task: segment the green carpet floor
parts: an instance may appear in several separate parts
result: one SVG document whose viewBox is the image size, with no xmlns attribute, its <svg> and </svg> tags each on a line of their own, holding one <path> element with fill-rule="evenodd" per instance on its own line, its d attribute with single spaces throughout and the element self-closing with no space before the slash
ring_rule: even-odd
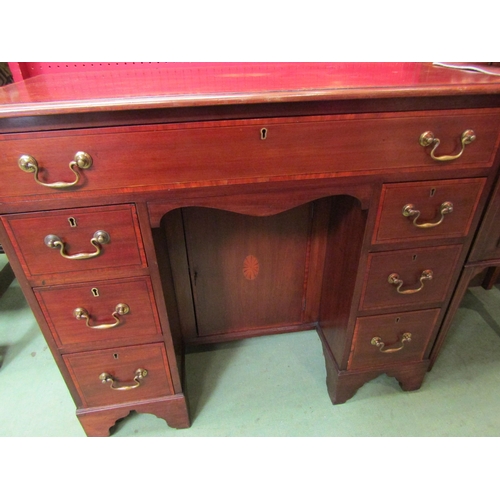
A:
<svg viewBox="0 0 500 500">
<path fill-rule="evenodd" d="M 427 374 L 421 389 L 410 393 L 402 391 L 395 379 L 383 375 L 365 385 L 346 404 L 333 406 L 328 397 L 325 382 L 325 369 L 320 341 L 313 331 L 270 336 L 221 344 L 212 349 L 186 355 L 187 392 L 192 420 L 191 428 L 183 430 L 170 429 L 164 421 L 152 415 L 133 413 L 114 427 L 112 436 L 204 437 L 222 436 L 498 436 L 500 431 L 500 291 L 497 287 L 488 292 L 479 287 L 468 290 L 434 369 Z M 15 281 L 0 300 L 0 436 L 85 436 L 76 416 L 74 404 L 20 289 Z"/>
</svg>

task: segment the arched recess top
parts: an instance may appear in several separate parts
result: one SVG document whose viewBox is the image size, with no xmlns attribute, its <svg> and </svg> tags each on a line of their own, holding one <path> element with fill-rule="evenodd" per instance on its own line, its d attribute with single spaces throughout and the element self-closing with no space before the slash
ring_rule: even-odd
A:
<svg viewBox="0 0 500 500">
<path fill-rule="evenodd" d="M 236 190 L 231 186 L 193 190 L 188 193 L 183 190 L 182 196 L 177 197 L 175 192 L 172 198 L 148 203 L 150 221 L 151 227 L 159 227 L 162 217 L 170 211 L 179 208 L 195 206 L 225 210 L 246 215 L 259 216 L 268 216 L 277 214 L 318 199 L 330 196 L 348 195 L 355 198 L 359 201 L 362 210 L 367 210 L 373 198 L 375 186 L 371 183 L 356 181 L 349 179 L 320 179 L 310 183 L 293 183 L 292 185 L 280 183 L 266 183 L 262 185 L 256 184 L 241 186 Z"/>
</svg>

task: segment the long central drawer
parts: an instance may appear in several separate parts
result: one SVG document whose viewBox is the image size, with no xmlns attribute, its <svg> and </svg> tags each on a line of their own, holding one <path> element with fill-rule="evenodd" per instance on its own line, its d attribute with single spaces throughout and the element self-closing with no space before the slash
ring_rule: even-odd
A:
<svg viewBox="0 0 500 500">
<path fill-rule="evenodd" d="M 236 179 L 291 175 L 372 171 L 436 165 L 443 168 L 444 163 L 431 158 L 432 146 L 426 147 L 419 143 L 420 135 L 430 131 L 440 143 L 434 154 L 438 156 L 460 154 L 462 133 L 473 129 L 476 139 L 465 147 L 462 155 L 451 163 L 456 167 L 462 165 L 488 167 L 492 165 L 500 129 L 500 111 L 459 110 L 446 112 L 398 113 L 229 121 L 183 124 L 73 130 L 69 131 L 6 135 L 0 138 L 0 167 L 3 176 L 0 188 L 0 200 L 10 197 L 66 191 L 116 189 L 165 184 L 201 182 L 229 182 Z M 62 182 L 76 185 L 58 188 L 53 184 Z M 25 172 L 18 165 L 21 156 L 24 160 Z M 78 152 L 86 153 L 89 157 L 75 157 Z"/>
</svg>

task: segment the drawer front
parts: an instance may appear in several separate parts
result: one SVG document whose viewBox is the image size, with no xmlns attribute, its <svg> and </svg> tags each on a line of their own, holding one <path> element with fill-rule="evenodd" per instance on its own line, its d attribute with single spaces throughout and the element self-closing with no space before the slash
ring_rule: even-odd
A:
<svg viewBox="0 0 500 500">
<path fill-rule="evenodd" d="M 359 369 L 388 366 L 397 363 L 421 361 L 429 342 L 433 335 L 440 309 L 431 309 L 412 312 L 358 318 L 355 328 L 352 350 L 348 365 L 348 369 Z"/>
<path fill-rule="evenodd" d="M 500 112 L 496 110 L 458 111 L 418 113 L 397 113 L 257 120 L 79 130 L 72 131 L 6 135 L 0 139 L 0 166 L 3 178 L 0 187 L 0 200 L 13 196 L 57 193 L 60 197 L 66 191 L 115 189 L 177 183 L 228 181 L 245 178 L 358 171 L 373 171 L 428 166 L 444 167 L 450 164 L 457 168 L 462 165 L 487 167 L 492 165 L 500 128 Z M 436 155 L 456 155 L 461 151 L 461 133 L 472 128 L 477 137 L 457 160 L 442 162 L 431 158 L 432 147 L 424 147 L 419 144 L 421 134 L 430 130 L 440 142 Z M 75 186 L 64 189 L 56 189 L 36 183 L 34 174 L 21 170 L 17 163 L 24 154 L 35 159 L 38 166 L 37 180 L 47 184 L 58 182 L 76 182 Z M 69 167 L 77 152 L 84 152 L 92 157 L 92 166 L 84 169 L 75 167 L 77 175 Z"/>
<path fill-rule="evenodd" d="M 123 266 L 146 267 L 146 262 L 135 210 L 132 205 L 64 210 L 7 216 L 3 218 L 27 277 L 55 274 L 61 275 L 75 271 L 103 270 Z M 97 231 L 104 231 L 109 236 L 109 240 L 100 243 L 99 237 L 95 240 Z M 57 237 L 61 243 L 48 245 L 45 240 L 51 235 Z M 70 259 L 79 254 L 84 254 L 82 259 Z M 61 255 L 61 250 L 65 255 Z"/>
<path fill-rule="evenodd" d="M 63 358 L 81 397 L 84 407 L 103 406 L 119 404 L 168 396 L 173 394 L 173 388 L 166 353 L 162 343 L 147 345 L 121 348 L 66 355 Z M 147 370 L 145 377 L 138 376 L 138 370 Z"/>
<path fill-rule="evenodd" d="M 155 307 L 152 286 L 148 277 L 91 283 L 72 286 L 58 286 L 47 288 L 35 288 L 34 291 L 58 346 L 65 347 L 77 344 L 90 344 L 128 341 L 128 343 L 139 342 L 152 339 L 161 340 L 161 330 Z"/>
<path fill-rule="evenodd" d="M 367 272 L 361 299 L 360 310 L 369 310 L 383 308 L 416 306 L 421 307 L 433 304 L 437 305 L 444 301 L 462 249 L 460 245 L 375 253 L 369 254 Z"/>
<path fill-rule="evenodd" d="M 474 214 L 486 181 L 484 178 L 449 180 L 440 181 L 393 184 L 385 185 L 383 188 L 373 243 L 388 243 L 448 237 L 464 237 L 468 234 Z"/>
</svg>

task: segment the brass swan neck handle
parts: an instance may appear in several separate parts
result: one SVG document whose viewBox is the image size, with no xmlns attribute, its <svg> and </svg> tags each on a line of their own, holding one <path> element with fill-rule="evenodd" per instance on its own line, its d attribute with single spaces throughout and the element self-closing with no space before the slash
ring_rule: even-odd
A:
<svg viewBox="0 0 500 500">
<path fill-rule="evenodd" d="M 80 151 L 75 154 L 74 160 L 69 163 L 69 168 L 75 175 L 75 180 L 71 182 L 60 181 L 51 183 L 45 183 L 39 179 L 39 166 L 37 161 L 33 156 L 27 155 L 23 155 L 19 158 L 18 163 L 19 168 L 25 172 L 34 174 L 34 179 L 36 183 L 42 186 L 57 189 L 66 189 L 75 186 L 80 181 L 80 175 L 77 169 L 87 169 L 91 167 L 93 162 L 92 158 L 89 154 Z"/>
</svg>

